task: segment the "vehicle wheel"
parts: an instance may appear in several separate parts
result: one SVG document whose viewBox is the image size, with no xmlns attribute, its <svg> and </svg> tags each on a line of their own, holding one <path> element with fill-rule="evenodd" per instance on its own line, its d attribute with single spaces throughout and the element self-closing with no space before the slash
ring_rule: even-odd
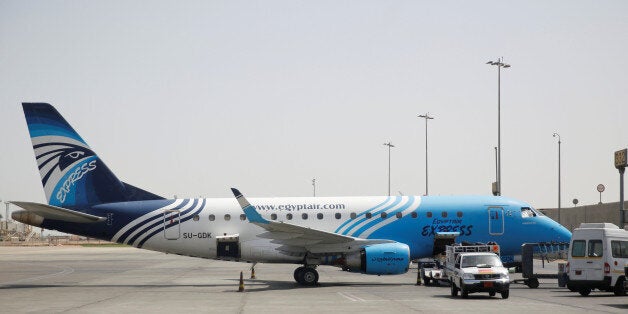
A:
<svg viewBox="0 0 628 314">
<path fill-rule="evenodd" d="M 567 285 L 566 285 L 568 289 L 572 292 L 574 292 L 578 291 L 575 287 L 568 283 Z"/>
<path fill-rule="evenodd" d="M 300 273 L 306 268 L 302 266 L 295 269 L 294 274 L 294 278 L 297 283 L 301 283 L 301 275 Z"/>
<path fill-rule="evenodd" d="M 489 296 L 492 297 L 493 297 L 497 294 L 496 293 L 495 291 L 491 291 L 490 293 L 489 291 Z"/>
<path fill-rule="evenodd" d="M 625 278 L 619 278 L 617 281 L 613 291 L 616 296 L 625 296 L 626 294 L 626 289 L 624 285 Z"/>
<path fill-rule="evenodd" d="M 538 288 L 539 286 L 539 282 L 537 278 L 531 278 L 529 279 L 528 279 L 526 284 L 529 288 L 534 289 Z"/>
<path fill-rule="evenodd" d="M 424 284 L 425 286 L 429 286 L 431 282 L 431 279 L 427 277 L 423 277 Z"/>
<path fill-rule="evenodd" d="M 451 296 L 453 297 L 457 297 L 458 293 L 458 290 L 453 281 L 452 279 L 451 281 Z"/>
<path fill-rule="evenodd" d="M 309 267 L 305 267 L 300 273 L 299 282 L 303 285 L 309 286 L 313 286 L 317 284 L 318 282 L 319 276 L 317 271 L 313 268 Z"/>
<path fill-rule="evenodd" d="M 509 290 L 505 290 L 500 293 L 503 300 L 504 299 L 508 299 L 509 297 Z"/>
<path fill-rule="evenodd" d="M 460 290 L 462 299 L 463 298 L 468 298 L 468 292 L 464 285 L 461 285 Z"/>
<path fill-rule="evenodd" d="M 591 292 L 591 288 L 582 288 L 578 291 L 580 295 L 584 296 L 588 296 Z"/>
</svg>

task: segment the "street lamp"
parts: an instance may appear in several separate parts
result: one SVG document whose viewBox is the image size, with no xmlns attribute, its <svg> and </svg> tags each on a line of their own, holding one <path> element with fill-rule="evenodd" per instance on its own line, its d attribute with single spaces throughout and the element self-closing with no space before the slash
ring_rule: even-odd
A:
<svg viewBox="0 0 628 314">
<path fill-rule="evenodd" d="M 434 119 L 434 117 L 429 116 L 429 113 L 427 113 L 423 115 L 418 115 L 418 117 L 426 119 L 425 120 L 425 161 L 426 165 L 425 170 L 425 178 L 426 182 L 425 187 L 425 195 L 428 195 L 428 146 L 427 127 L 428 123 L 427 123 L 429 119 Z"/>
<path fill-rule="evenodd" d="M 388 146 L 388 196 L 390 196 L 390 187 L 391 163 L 391 148 L 396 146 L 394 146 L 390 141 L 387 143 L 382 144 L 385 146 Z"/>
<path fill-rule="evenodd" d="M 558 137 L 558 221 L 560 224 L 560 220 L 561 200 L 561 138 L 559 134 L 557 133 L 553 133 L 553 137 Z"/>
<path fill-rule="evenodd" d="M 313 191 L 313 195 L 315 198 L 316 194 L 316 180 L 314 177 L 312 180 Z"/>
<path fill-rule="evenodd" d="M 503 62 L 503 58 L 498 58 L 497 61 L 488 61 L 486 64 L 497 66 L 498 70 L 498 169 L 497 176 L 498 174 L 497 183 L 497 195 L 501 195 L 502 192 L 501 187 L 501 122 L 500 115 L 501 117 L 500 98 L 500 76 L 501 68 L 508 68 L 511 66 Z"/>
</svg>

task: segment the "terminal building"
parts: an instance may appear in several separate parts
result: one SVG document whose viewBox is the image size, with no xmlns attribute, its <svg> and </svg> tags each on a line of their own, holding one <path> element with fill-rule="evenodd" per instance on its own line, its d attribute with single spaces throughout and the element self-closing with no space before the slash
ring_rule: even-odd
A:
<svg viewBox="0 0 628 314">
<path fill-rule="evenodd" d="M 595 223 L 606 222 L 614 224 L 621 227 L 620 223 L 619 202 L 608 203 L 571 207 L 539 209 L 543 213 L 547 216 L 558 222 L 571 231 L 580 226 L 581 223 Z M 626 215 L 627 210 L 623 210 L 624 222 L 628 222 Z M 624 207 L 625 209 L 628 202 L 624 202 Z M 560 214 L 560 222 L 559 219 L 559 212 Z"/>
</svg>

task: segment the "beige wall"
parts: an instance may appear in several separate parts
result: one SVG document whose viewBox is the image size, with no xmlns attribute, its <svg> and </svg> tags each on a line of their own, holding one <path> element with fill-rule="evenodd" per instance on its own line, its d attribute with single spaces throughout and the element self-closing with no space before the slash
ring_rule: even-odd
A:
<svg viewBox="0 0 628 314">
<path fill-rule="evenodd" d="M 619 226 L 620 222 L 619 209 L 619 202 L 612 203 L 608 203 L 573 207 L 564 207 L 560 209 L 560 223 L 571 231 L 579 226 L 582 222 L 608 222 Z M 548 209 L 540 209 L 544 214 L 556 221 L 558 221 L 558 208 L 550 208 Z M 624 210 L 624 221 L 628 222 L 626 215 L 626 210 Z M 624 202 L 624 209 L 628 203 L 628 202 Z"/>
</svg>

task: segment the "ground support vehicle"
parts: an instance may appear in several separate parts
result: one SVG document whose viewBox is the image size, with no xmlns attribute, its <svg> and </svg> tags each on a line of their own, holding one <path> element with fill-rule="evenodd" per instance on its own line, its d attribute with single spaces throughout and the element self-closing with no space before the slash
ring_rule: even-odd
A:
<svg viewBox="0 0 628 314">
<path fill-rule="evenodd" d="M 545 259 L 549 264 L 550 258 L 560 258 L 565 255 L 564 253 L 568 251 L 569 243 L 563 242 L 559 243 L 524 243 L 522 246 L 522 254 L 521 267 L 523 279 L 515 280 L 511 281 L 514 283 L 522 283 L 533 289 L 539 287 L 539 279 L 558 279 L 560 283 L 562 274 L 558 273 L 549 273 L 535 272 L 533 259 L 535 254 L 543 260 L 543 265 L 545 265 Z"/>
<path fill-rule="evenodd" d="M 567 267 L 568 276 L 567 287 L 572 291 L 577 291 L 583 296 L 589 295 L 594 288 L 602 291 L 613 292 L 618 296 L 626 295 L 626 277 L 624 268 L 628 261 L 628 232 L 611 223 L 583 223 L 574 230 L 570 244 Z"/>
<path fill-rule="evenodd" d="M 451 297 L 457 296 L 459 291 L 463 298 L 467 298 L 469 293 L 482 292 L 488 292 L 490 296 L 494 296 L 498 291 L 504 299 L 509 298 L 509 292 L 510 280 L 507 269 L 503 266 L 499 256 L 499 246 L 495 244 L 490 244 L 486 245 L 475 245 L 465 246 L 461 245 L 447 246 L 446 251 L 446 255 L 445 272 L 451 283 Z"/>
</svg>

